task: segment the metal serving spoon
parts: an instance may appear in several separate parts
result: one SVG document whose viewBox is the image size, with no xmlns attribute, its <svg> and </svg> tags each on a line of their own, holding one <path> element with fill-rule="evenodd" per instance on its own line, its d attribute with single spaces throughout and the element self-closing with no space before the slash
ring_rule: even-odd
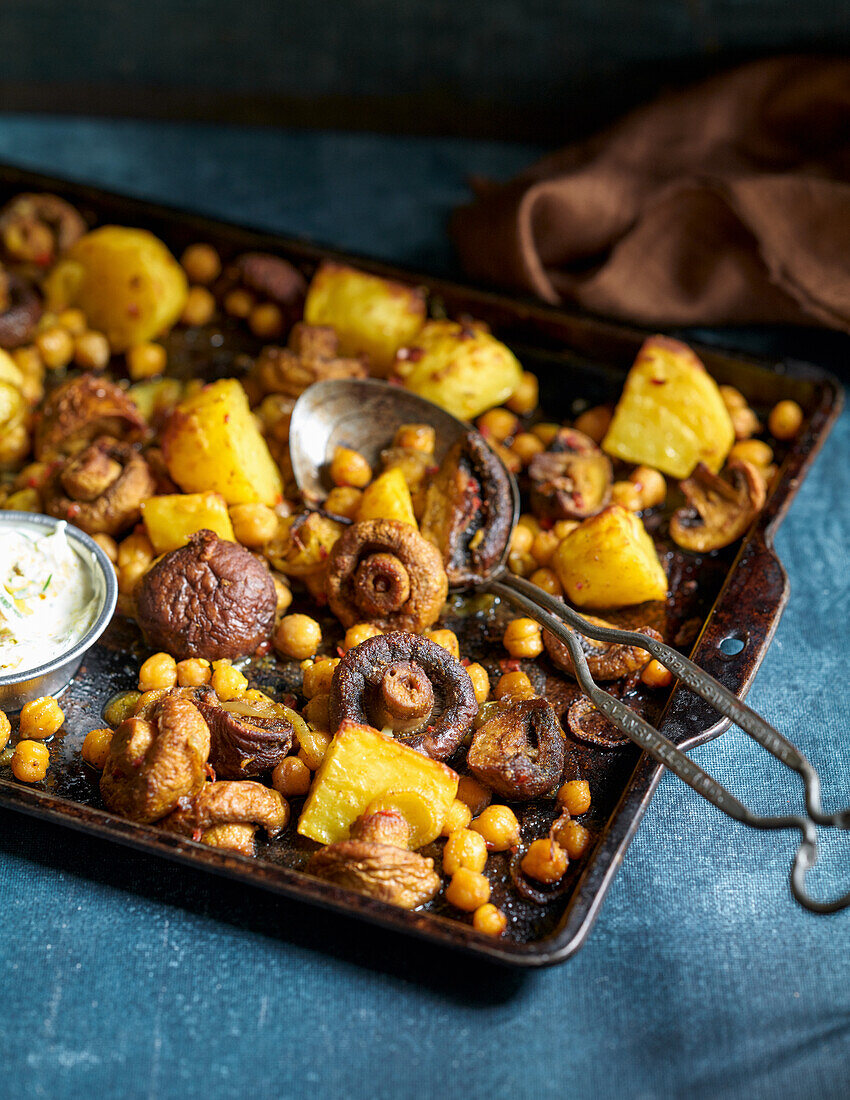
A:
<svg viewBox="0 0 850 1100">
<path fill-rule="evenodd" d="M 850 808 L 830 815 L 822 809 L 820 776 L 804 755 L 787 739 L 713 677 L 676 650 L 642 633 L 598 626 L 526 580 L 510 573 L 507 569 L 509 538 L 499 561 L 482 586 L 520 609 L 568 646 L 581 689 L 613 725 L 730 818 L 759 830 L 798 829 L 802 838 L 792 864 L 790 880 L 793 895 L 807 909 L 825 914 L 850 906 L 850 892 L 826 903 L 811 897 L 805 889 L 805 875 L 817 860 L 817 825 L 850 828 Z M 641 647 L 680 680 L 802 778 L 808 815 L 763 816 L 753 812 L 637 713 L 594 683 L 575 632 L 598 641 Z M 374 380 L 330 380 L 312 384 L 297 401 L 292 414 L 289 441 L 294 477 L 307 505 L 319 506 L 329 492 L 323 477 L 337 444 L 357 449 L 376 469 L 381 450 L 388 445 L 398 427 L 411 423 L 428 423 L 436 429 L 436 461 L 440 463 L 451 446 L 471 428 L 438 406 L 398 386 Z M 512 494 L 512 531 L 520 515 L 520 495 L 515 479 L 505 467 Z"/>
</svg>

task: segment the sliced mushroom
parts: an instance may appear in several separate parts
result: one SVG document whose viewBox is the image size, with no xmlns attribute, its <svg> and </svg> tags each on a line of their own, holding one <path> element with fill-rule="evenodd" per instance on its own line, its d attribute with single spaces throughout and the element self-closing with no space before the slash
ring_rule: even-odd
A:
<svg viewBox="0 0 850 1100">
<path fill-rule="evenodd" d="M 274 768 L 289 752 L 293 743 L 294 726 L 290 709 L 254 694 L 234 700 L 221 702 L 211 687 L 202 687 L 196 693 L 195 704 L 209 726 L 211 735 L 210 762 L 217 776 L 226 779 L 244 779 Z"/>
<path fill-rule="evenodd" d="M 328 561 L 327 592 L 330 608 L 346 628 L 367 620 L 386 630 L 421 630 L 433 624 L 438 618 L 448 592 L 448 582 L 439 551 L 410 525 L 399 521 L 378 519 L 353 523 L 333 546 Z"/>
<path fill-rule="evenodd" d="M 567 721 L 570 732 L 577 740 L 597 748 L 608 749 L 615 749 L 623 747 L 631 743 L 629 738 L 615 727 L 594 705 L 586 696 L 581 696 L 572 703 L 567 714 Z"/>
<path fill-rule="evenodd" d="M 550 704 L 544 698 L 516 701 L 499 708 L 495 715 L 476 730 L 467 758 L 467 763 L 474 776 L 504 798 L 515 801 L 528 801 L 553 790 L 562 777 L 565 760 L 565 742 L 564 733 Z"/>
<path fill-rule="evenodd" d="M 574 429 L 562 428 L 556 435 L 547 451 L 534 456 L 527 470 L 531 484 L 531 506 L 536 515 L 554 520 L 569 519 L 583 519 L 601 512 L 610 501 L 613 476 L 611 461 L 589 437 Z"/>
<path fill-rule="evenodd" d="M 0 210 L 0 239 L 5 257 L 15 263 L 32 264 L 42 269 L 51 265 L 73 245 L 86 231 L 87 226 L 79 212 L 64 199 L 49 193 L 20 193 Z"/>
<path fill-rule="evenodd" d="M 264 348 L 244 382 L 254 405 L 266 395 L 275 394 L 296 399 L 313 383 L 322 380 L 352 378 L 360 379 L 368 377 L 368 370 L 362 359 L 341 357 L 338 350 L 339 340 L 333 328 L 326 326 L 311 326 L 301 322 L 294 324 L 286 348 L 271 346 Z"/>
<path fill-rule="evenodd" d="M 330 697 L 330 721 L 332 734 L 346 720 L 392 731 L 398 740 L 435 759 L 445 759 L 455 751 L 470 728 L 478 710 L 471 681 L 465 669 L 448 651 L 424 637 L 404 632 L 393 632 L 368 639 L 345 654 L 333 674 Z"/>
<path fill-rule="evenodd" d="M 204 832 L 221 825 L 246 824 L 263 827 L 270 837 L 277 835 L 289 821 L 289 805 L 278 792 L 253 781 L 218 781 L 205 784 L 192 799 L 183 803 L 161 823 L 164 828 L 189 836 L 200 838 Z"/>
<path fill-rule="evenodd" d="M 745 533 L 763 506 L 766 498 L 765 483 L 756 466 L 735 458 L 729 461 L 723 476 L 713 473 L 701 462 L 690 477 L 679 484 L 688 505 L 678 510 L 671 519 L 670 533 L 677 545 L 686 550 L 703 553 L 719 549 L 731 544 Z"/>
<path fill-rule="evenodd" d="M 598 681 L 616 680 L 641 670 L 651 659 L 651 654 L 637 646 L 602 642 L 587 637 L 576 631 L 576 637 L 585 655 L 592 678 Z M 568 647 L 548 631 L 543 631 L 543 640 L 550 659 L 560 669 L 575 678 L 575 669 Z M 639 632 L 658 641 L 663 640 L 658 631 L 648 626 L 637 628 Z M 584 615 L 589 622 L 600 627 L 614 628 L 614 624 L 597 617 Z"/>
<path fill-rule="evenodd" d="M 99 436 L 110 436 L 129 444 L 142 439 L 146 433 L 147 425 L 137 407 L 121 388 L 98 375 L 86 373 L 65 382 L 50 393 L 44 402 L 35 431 L 35 455 L 40 460 L 62 454 L 74 454 L 82 450 Z"/>
<path fill-rule="evenodd" d="M 513 520 L 513 499 L 509 480 L 503 466 L 479 433 L 471 431 L 450 449 L 435 479 L 428 487 L 421 526 L 422 535 L 439 549 L 451 585 L 469 585 L 481 582 L 501 559 L 509 538 Z"/>
</svg>

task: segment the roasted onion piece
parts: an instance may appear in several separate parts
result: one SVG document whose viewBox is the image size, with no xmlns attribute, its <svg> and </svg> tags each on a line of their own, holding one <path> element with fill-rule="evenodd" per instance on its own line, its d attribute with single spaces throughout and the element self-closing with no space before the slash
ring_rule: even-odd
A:
<svg viewBox="0 0 850 1100">
<path fill-rule="evenodd" d="M 35 433 L 35 456 L 40 460 L 61 454 L 74 454 L 83 449 L 99 436 L 110 436 L 128 444 L 142 439 L 146 432 L 146 422 L 136 406 L 123 390 L 113 383 L 93 373 L 86 373 L 63 383 L 49 394 L 44 402 Z"/>
<path fill-rule="evenodd" d="M 289 806 L 278 792 L 259 783 L 248 781 L 217 781 L 204 784 L 192 799 L 182 804 L 162 823 L 163 827 L 188 836 L 200 836 L 206 831 L 221 825 L 245 824 L 263 827 L 268 835 L 273 837 L 285 827 L 289 819 Z"/>
<path fill-rule="evenodd" d="M 79 454 L 71 458 L 53 474 L 44 489 L 45 509 L 49 515 L 68 520 L 90 534 L 103 533 L 114 536 L 133 526 L 140 519 L 142 502 L 156 493 L 157 483 L 144 457 L 131 445 L 106 437 L 100 437 Z"/>
<path fill-rule="evenodd" d="M 0 348 L 17 348 L 31 341 L 35 336 L 38 322 L 42 312 L 41 299 L 31 282 L 12 272 L 0 271 Z"/>
<path fill-rule="evenodd" d="M 591 639 L 575 631 L 576 637 L 586 658 L 591 676 L 596 681 L 613 681 L 640 671 L 652 659 L 650 653 L 637 646 L 603 642 Z M 543 640 L 550 658 L 557 667 L 575 678 L 575 669 L 568 647 L 548 631 L 543 631 Z M 597 617 L 584 615 L 588 622 L 601 627 L 613 628 L 614 624 Z M 658 631 L 650 627 L 641 627 L 638 632 L 658 641 L 663 640 Z"/>
<path fill-rule="evenodd" d="M 501 463 L 477 432 L 471 431 L 450 449 L 435 479 L 428 488 L 421 525 L 422 535 L 439 548 L 451 586 L 465 586 L 480 583 L 500 561 L 507 545 L 513 521 L 513 497 L 508 477 Z"/>
<path fill-rule="evenodd" d="M 439 551 L 410 525 L 396 520 L 377 519 L 353 523 L 335 543 L 328 559 L 327 592 L 330 608 L 346 628 L 366 620 L 385 630 L 421 630 L 433 624 L 438 618 L 448 592 L 448 582 Z"/>
<path fill-rule="evenodd" d="M 253 693 L 245 693 L 250 697 L 221 702 L 212 688 L 206 686 L 198 689 L 193 701 L 209 726 L 211 741 L 209 761 L 217 776 L 226 779 L 244 779 L 274 768 L 289 752 L 293 743 L 293 714 L 289 709 L 268 699 L 258 697 Z"/>
<path fill-rule="evenodd" d="M 434 759 L 446 759 L 457 749 L 472 723 L 478 708 L 470 678 L 463 666 L 446 650 L 424 637 L 404 632 L 394 632 L 368 639 L 345 654 L 334 672 L 330 696 L 330 726 L 333 734 L 345 719 L 392 731 L 398 740 Z"/>
<path fill-rule="evenodd" d="M 565 740 L 564 733 L 550 704 L 542 698 L 511 702 L 499 708 L 493 716 L 476 730 L 467 758 L 467 763 L 474 776 L 504 798 L 514 801 L 528 801 L 552 791 L 560 781 L 565 765 Z"/>
<path fill-rule="evenodd" d="M 722 476 L 712 472 L 701 462 L 689 478 L 679 483 L 688 505 L 677 511 L 672 518 L 670 528 L 671 537 L 682 549 L 703 553 L 722 548 L 737 540 L 745 533 L 763 506 L 766 498 L 765 480 L 756 467 L 747 462 L 732 458 Z"/>
<path fill-rule="evenodd" d="M 589 437 L 574 429 L 562 428 L 556 435 L 547 451 L 534 456 L 527 470 L 531 484 L 531 506 L 536 515 L 554 520 L 587 518 L 600 512 L 610 501 L 613 476 L 611 461 Z"/>
<path fill-rule="evenodd" d="M 87 226 L 79 212 L 64 199 L 49 193 L 20 193 L 0 210 L 0 241 L 5 259 L 14 263 L 32 264 L 39 268 L 48 267 L 67 251 L 86 232 Z"/>
<path fill-rule="evenodd" d="M 165 694 L 146 710 L 145 717 L 133 716 L 124 720 L 114 733 L 100 783 L 101 793 L 108 809 L 143 824 L 156 821 L 172 812 L 181 800 L 192 796 L 203 788 L 210 745 L 209 730 L 198 709 L 181 691 L 173 691 Z"/>
</svg>

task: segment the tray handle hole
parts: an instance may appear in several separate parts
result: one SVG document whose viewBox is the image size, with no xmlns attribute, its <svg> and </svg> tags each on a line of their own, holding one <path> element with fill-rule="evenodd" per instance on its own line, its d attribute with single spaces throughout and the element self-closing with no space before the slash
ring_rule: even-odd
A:
<svg viewBox="0 0 850 1100">
<path fill-rule="evenodd" d="M 728 659 L 737 656 L 744 650 L 747 640 L 746 634 L 742 635 L 738 634 L 730 634 L 719 642 L 718 648 L 722 656 Z"/>
</svg>

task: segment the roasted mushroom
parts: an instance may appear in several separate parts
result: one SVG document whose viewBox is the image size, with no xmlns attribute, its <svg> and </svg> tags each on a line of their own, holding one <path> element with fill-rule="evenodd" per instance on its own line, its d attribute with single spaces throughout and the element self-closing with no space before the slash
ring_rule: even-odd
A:
<svg viewBox="0 0 850 1100">
<path fill-rule="evenodd" d="M 362 359 L 341 357 L 338 350 L 339 340 L 334 330 L 328 326 L 311 326 L 299 321 L 292 329 L 286 348 L 270 346 L 263 349 L 254 366 L 245 379 L 244 384 L 253 404 L 268 394 L 277 394 L 296 399 L 314 382 L 331 379 L 368 378 L 368 370 Z"/>
<path fill-rule="evenodd" d="M 194 699 L 195 704 L 209 726 L 211 741 L 209 761 L 217 776 L 226 779 L 242 779 L 257 775 L 274 767 L 287 755 L 293 744 L 293 712 L 287 708 L 255 693 L 245 693 L 250 697 L 221 702 L 212 688 L 206 686 L 197 690 Z"/>
<path fill-rule="evenodd" d="M 200 834 L 200 842 L 211 847 L 233 851 L 248 857 L 253 857 L 255 853 L 255 840 L 256 826 L 252 824 L 233 823 L 217 825 L 204 831 Z"/>
<path fill-rule="evenodd" d="M 576 631 L 575 635 L 586 657 L 591 677 L 598 681 L 616 680 L 639 671 L 651 660 L 651 654 L 637 646 L 603 642 L 591 639 Z M 575 678 L 575 669 L 568 647 L 548 631 L 543 631 L 543 640 L 550 658 L 557 667 Z M 597 617 L 584 615 L 588 622 L 601 627 L 614 628 L 614 624 Z M 640 627 L 638 631 L 658 641 L 663 641 L 658 631 L 650 627 Z"/>
<path fill-rule="evenodd" d="M 65 382 L 52 391 L 45 400 L 35 432 L 35 455 L 40 460 L 62 454 L 74 454 L 88 446 L 93 440 L 102 435 L 120 439 L 127 444 L 143 439 L 146 432 L 146 422 L 133 402 L 118 386 L 93 373 L 86 373 Z"/>
<path fill-rule="evenodd" d="M 448 582 L 439 551 L 409 524 L 394 520 L 377 519 L 353 523 L 334 545 L 329 557 L 326 586 L 330 608 L 346 628 L 366 620 L 385 630 L 421 630 L 433 624 L 438 618 L 448 592 Z"/>
<path fill-rule="evenodd" d="M 433 860 L 410 851 L 404 845 L 404 828 L 400 827 L 395 814 L 379 813 L 359 818 L 351 828 L 350 839 L 329 845 L 314 854 L 306 866 L 307 872 L 333 883 L 405 909 L 413 909 L 430 901 L 439 891 L 441 884 L 440 876 L 435 872 Z"/>
<path fill-rule="evenodd" d="M 281 310 L 286 328 L 300 316 L 307 286 L 305 278 L 290 262 L 269 253 L 257 252 L 248 252 L 239 256 L 224 272 L 216 287 L 218 294 L 223 295 L 236 288 L 243 288 L 259 298 L 275 303 Z"/>
<path fill-rule="evenodd" d="M 186 800 L 161 823 L 162 827 L 200 840 L 206 831 L 220 826 L 238 824 L 263 827 L 270 837 L 277 835 L 289 821 L 289 805 L 278 792 L 259 783 L 248 781 L 217 781 L 204 784 L 191 800 Z"/>
<path fill-rule="evenodd" d="M 31 282 L 17 274 L 4 270 L 0 270 L 0 348 L 17 348 L 29 342 L 34 338 L 42 310 L 41 299 Z"/>
<path fill-rule="evenodd" d="M 140 519 L 142 503 L 156 492 L 157 483 L 145 459 L 132 445 L 106 437 L 100 437 L 79 454 L 71 458 L 52 475 L 44 489 L 45 511 L 55 517 L 69 520 L 89 534 L 103 533 L 114 536 L 133 526 Z"/>
<path fill-rule="evenodd" d="M 470 431 L 449 450 L 435 479 L 428 488 L 421 524 L 422 535 L 439 548 L 451 586 L 478 584 L 501 559 L 509 538 L 513 520 L 513 499 L 509 480 L 501 463 L 477 432 Z"/>
<path fill-rule="evenodd" d="M 270 572 L 252 554 L 236 543 L 222 540 L 210 530 L 204 529 L 194 534 L 187 545 L 166 554 L 144 575 L 137 589 L 137 619 L 148 643 L 154 649 L 169 652 L 179 660 L 194 657 L 212 660 L 250 655 L 272 635 L 276 607 L 276 591 Z"/>
<path fill-rule="evenodd" d="M 533 512 L 538 516 L 554 520 L 587 518 L 600 512 L 610 501 L 613 476 L 611 461 L 589 437 L 573 429 L 561 428 L 555 436 L 547 451 L 534 456 L 527 470 L 531 485 L 531 503 Z"/>
<path fill-rule="evenodd" d="M 570 732 L 575 739 L 596 748 L 607 749 L 615 749 L 623 747 L 631 743 L 630 738 L 615 727 L 602 712 L 597 709 L 590 699 L 582 695 L 571 704 L 567 714 L 567 724 Z"/>
<path fill-rule="evenodd" d="M 71 204 L 57 196 L 47 193 L 23 193 L 16 196 L 0 210 L 0 241 L 5 259 L 15 263 L 30 264 L 42 269 L 48 267 L 62 255 L 86 232 L 87 226 L 81 215 Z"/>
<path fill-rule="evenodd" d="M 498 708 L 495 714 L 476 730 L 467 758 L 467 763 L 474 776 L 502 797 L 514 801 L 528 801 L 552 791 L 560 781 L 565 765 L 565 742 L 564 733 L 549 702 L 542 698 L 510 702 Z"/>
<path fill-rule="evenodd" d="M 183 693 L 168 692 L 147 709 L 145 716 L 132 716 L 125 719 L 114 733 L 100 783 L 103 799 L 109 809 L 133 820 L 144 823 L 157 821 L 173 811 L 181 799 L 194 795 L 203 788 L 210 745 L 209 730 L 199 711 Z"/>
<path fill-rule="evenodd" d="M 766 498 L 765 480 L 754 465 L 733 457 L 728 463 L 723 476 L 711 472 L 704 464 L 700 463 L 690 477 L 679 483 L 688 505 L 676 511 L 671 520 L 670 527 L 671 538 L 682 548 L 689 551 L 704 553 L 730 545 L 745 533 L 763 506 Z"/>
<path fill-rule="evenodd" d="M 345 653 L 333 674 L 330 697 L 330 726 L 333 734 L 345 720 L 391 731 L 399 740 L 434 759 L 446 759 L 455 751 L 470 728 L 478 709 L 472 684 L 466 670 L 447 650 L 424 637 L 404 632 L 394 632 L 369 638 Z"/>
</svg>

